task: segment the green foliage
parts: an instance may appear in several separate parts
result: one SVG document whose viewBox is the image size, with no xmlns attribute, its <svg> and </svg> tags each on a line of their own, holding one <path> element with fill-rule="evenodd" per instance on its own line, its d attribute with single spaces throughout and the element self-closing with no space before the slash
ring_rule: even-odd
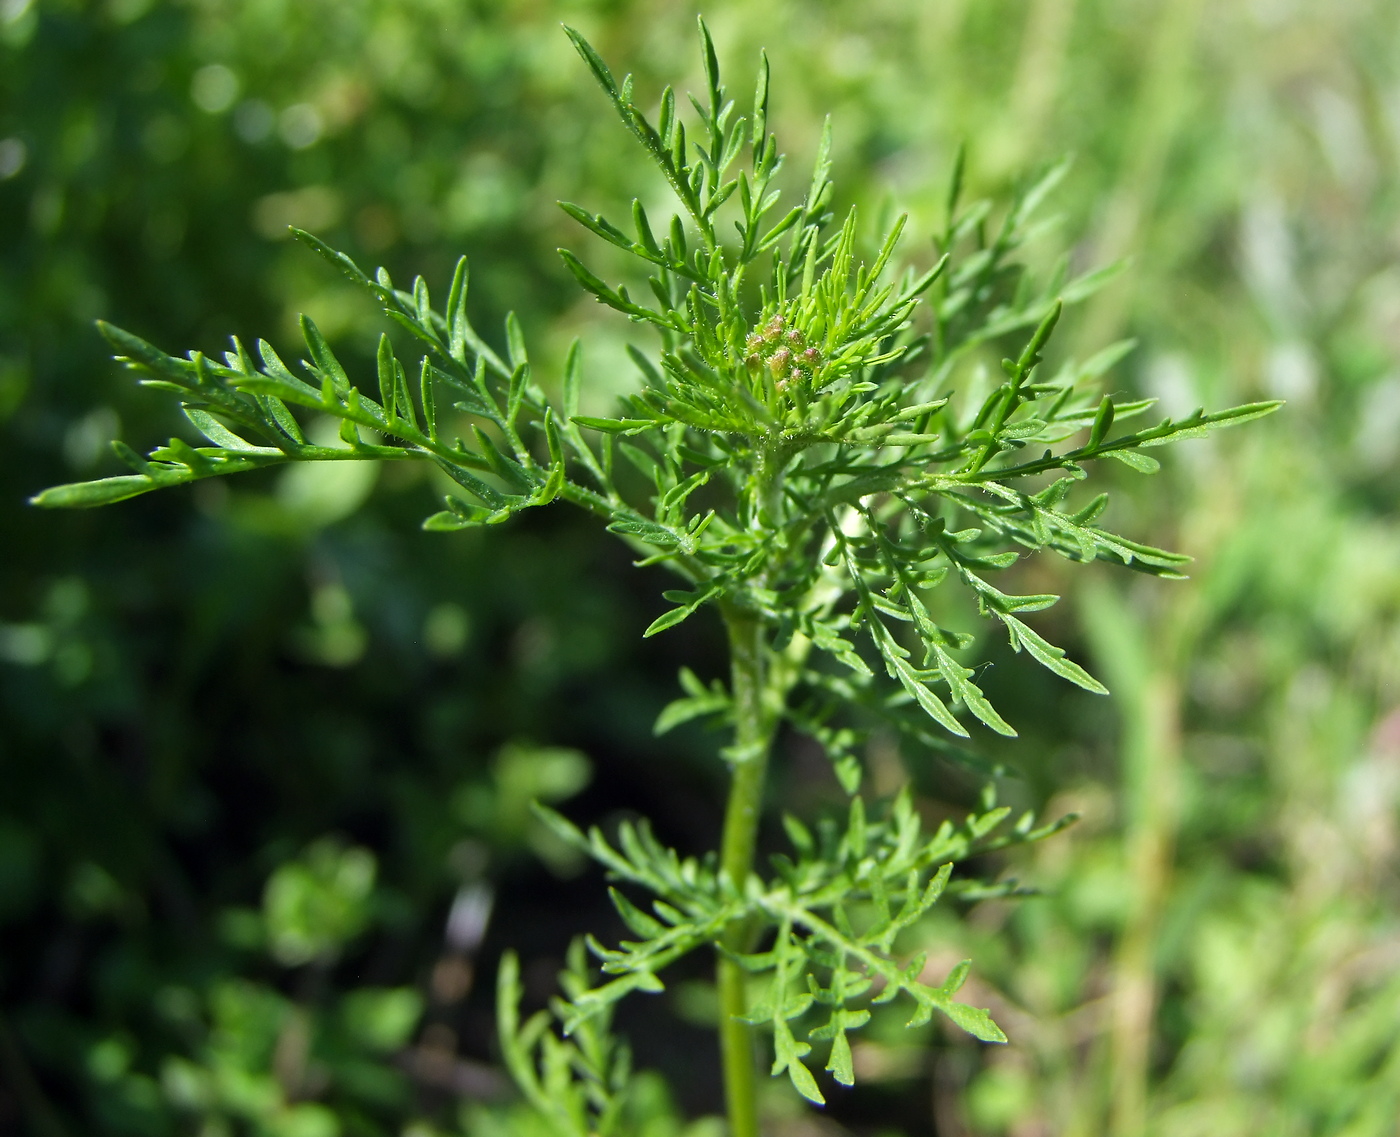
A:
<svg viewBox="0 0 1400 1137">
<path fill-rule="evenodd" d="M 1089 461 L 1109 456 L 1147 473 L 1157 464 L 1141 450 L 1267 414 L 1277 401 L 1164 420 L 1155 427 L 1112 436 L 1113 425 L 1151 406 L 1089 393 L 1117 351 L 1032 382 L 1063 303 L 1092 293 L 1102 273 L 1037 289 L 1012 258 L 1034 209 L 1062 173 L 1057 168 L 1015 200 L 994 240 L 984 238 L 985 208 L 961 211 L 955 177 L 939 263 L 919 276 L 885 279 L 904 222 L 893 225 L 872 264 L 857 263 L 855 212 L 829 237 L 827 144 L 803 204 L 764 228 L 779 195 L 769 185 L 781 162 L 767 122 L 767 69 L 761 74 L 752 119 L 737 117 L 714 68 L 693 156 L 669 88 L 654 128 L 586 42 L 570 33 L 611 100 L 676 191 L 695 230 L 690 239 L 679 216 L 660 242 L 634 200 L 635 237 L 572 206 L 571 213 L 657 270 L 649 282 L 658 306 L 641 306 L 563 254 L 585 289 L 662 336 L 659 368 L 639 357 L 647 383 L 615 420 L 576 416 L 579 352 L 571 351 L 564 381 L 564 413 L 557 416 L 533 377 L 518 321 L 507 319 L 508 363 L 485 344 L 466 316 L 468 268 L 459 260 L 443 312 L 433 310 L 426 281 L 400 291 L 383 268 L 374 279 L 308 234 L 296 233 L 381 304 L 389 318 L 427 347 L 413 384 L 386 335 L 379 340 L 377 401 L 354 385 L 312 321 L 301 319 L 308 356 L 299 379 L 263 341 L 259 366 L 237 340 L 221 365 L 197 353 L 179 360 L 114 327 L 102 330 L 146 385 L 173 393 L 210 446 L 194 447 L 176 438 L 144 459 L 117 443 L 117 452 L 135 474 L 45 490 L 33 502 L 54 508 L 106 504 L 157 488 L 294 461 L 409 459 L 434 462 L 476 501 L 451 496 L 426 527 L 450 530 L 495 523 L 561 496 L 605 518 L 609 528 L 688 581 L 677 608 L 651 625 L 654 634 L 721 600 L 753 614 L 789 642 L 794 634 L 870 679 L 845 633 L 864 628 L 889 677 L 945 730 L 966 736 L 933 683 L 996 731 L 1014 733 L 951 654 L 963 639 L 933 622 L 922 594 L 948 577 L 971 590 L 983 615 L 1004 624 L 1013 647 L 1080 687 L 1102 689 L 1015 614 L 1046 608 L 1059 597 L 1006 595 L 982 576 L 1016 562 L 1008 543 L 1082 560 L 1107 559 L 1156 575 L 1175 575 L 1184 558 L 1116 536 L 1094 524 L 1107 502 L 1102 494 L 1072 511 L 1063 507 Z M 948 404 L 952 362 L 971 345 L 1030 326 L 1036 329 L 1017 358 L 1003 360 L 1006 381 L 958 416 Z M 289 405 L 337 418 L 345 449 L 309 445 Z M 656 487 L 647 505 L 629 504 L 613 468 L 615 451 Z M 473 420 L 471 444 L 439 434 L 439 400 Z M 726 251 L 716 235 L 717 213 L 732 198 L 739 203 L 738 248 Z M 917 667 L 885 620 L 911 623 L 925 656 Z M 927 329 L 912 320 L 917 302 L 947 273 Z M 1049 471 L 1063 476 L 1033 493 L 1019 486 Z M 746 146 L 753 170 L 727 175 Z M 600 446 L 586 441 L 579 427 L 601 433 Z M 570 458 L 587 482 L 566 474 Z"/>
<path fill-rule="evenodd" d="M 420 276 L 406 292 L 300 230 L 295 234 L 335 266 L 426 353 L 406 368 L 387 334 L 378 341 L 376 398 L 355 383 L 311 319 L 300 321 L 308 355 L 296 374 L 262 341 L 255 360 L 237 339 L 221 363 L 195 352 L 180 360 L 113 326 L 102 330 L 145 385 L 174 395 L 207 447 L 174 438 L 145 458 L 115 443 L 132 475 L 55 487 L 34 497 L 41 507 L 94 506 L 209 477 L 298 462 L 405 461 L 431 463 L 461 488 L 424 527 L 448 531 L 496 524 L 561 498 L 593 513 L 651 564 L 662 564 L 686 581 L 648 636 L 717 605 L 732 638 L 732 690 L 683 676 L 688 698 L 661 716 L 658 731 L 705 714 L 730 719 L 736 736 L 724 753 L 736 776 L 722 857 L 698 862 L 661 847 L 644 827 L 623 826 L 620 850 L 546 813 L 557 835 L 654 896 L 651 916 L 617 893 L 615 905 L 639 939 L 615 951 L 592 945 L 611 981 L 591 989 L 576 957 L 559 1014 L 575 1042 L 559 1042 L 538 1016 L 515 1034 L 516 973 L 502 971 L 502 1023 L 512 1073 L 560 1133 L 611 1131 L 627 1081 L 626 1061 L 598 1019 L 624 993 L 661 989 L 657 971 L 702 945 L 768 982 L 759 1002 L 724 1013 L 772 1028 L 775 1075 L 786 1072 L 803 1097 L 823 1100 L 792 1024 L 818 1005 L 831 1009 L 805 1036 L 830 1043 L 827 1069 L 842 1083 L 854 1079 L 848 1034 L 870 1018 L 862 1002 L 909 998 L 916 1026 L 938 1011 L 984 1042 L 1006 1039 L 985 1011 L 955 1001 L 967 964 L 936 985 L 923 980 L 924 958 L 898 962 L 895 940 L 951 887 L 987 896 L 1013 890 L 949 884 L 953 864 L 980 850 L 1043 836 L 1028 813 L 1008 836 L 991 837 L 1006 811 L 995 809 L 925 838 L 907 796 L 874 824 L 856 795 L 844 830 L 789 827 L 796 853 L 768 884 L 750 874 L 758 792 L 773 734 L 785 719 L 826 748 L 849 794 L 860 781 L 849 718 L 857 709 L 920 741 L 928 718 L 952 735 L 969 737 L 958 708 L 999 734 L 1016 734 L 959 657 L 975 639 L 934 619 L 941 585 L 959 585 L 983 617 L 1002 624 L 1014 650 L 1089 692 L 1105 688 L 1021 618 L 1056 603 L 1057 595 L 1006 593 L 987 580 L 1029 551 L 1122 564 L 1153 576 L 1177 577 L 1185 559 L 1100 528 L 1106 495 L 1069 505 L 1087 465 L 1107 456 L 1148 474 L 1159 466 L 1144 450 L 1268 414 L 1276 400 L 1209 414 L 1202 409 L 1124 434 L 1113 427 L 1152 405 L 1096 392 L 1123 345 L 1042 378 L 1039 369 L 1064 305 L 1089 297 L 1111 272 L 1066 279 L 1063 265 L 1040 284 L 1015 260 L 1037 208 L 1065 171 L 1059 166 L 1018 194 L 989 238 L 987 205 L 963 206 L 958 162 L 933 265 L 896 273 L 893 258 L 905 221 L 894 222 L 867 263 L 854 208 L 833 232 L 828 132 L 803 202 L 778 215 L 780 156 L 769 127 L 769 71 L 764 59 L 749 117 L 736 115 L 702 20 L 705 89 L 690 136 L 668 86 L 655 125 L 580 34 L 568 33 L 607 97 L 683 207 L 658 238 L 640 200 L 633 200 L 631 232 L 573 204 L 563 208 L 587 229 L 646 264 L 651 300 L 642 304 L 564 251 L 565 265 L 586 291 L 660 337 L 658 358 L 632 348 L 644 382 L 614 418 L 578 415 L 582 351 L 568 352 L 557 411 L 534 376 L 518 319 L 506 317 L 504 358 L 470 324 L 466 259 L 459 261 L 441 311 Z M 363 872 L 328 849 L 268 886 L 269 936 L 285 963 L 319 958 L 352 931 Z M 972 393 L 957 365 L 972 349 L 1032 330 L 991 391 Z M 341 448 L 311 443 L 294 407 L 338 421 Z M 741 1113 L 731 1119 L 741 1137 L 751 1124 Z"/>
<path fill-rule="evenodd" d="M 953 1000 L 969 968 L 961 963 L 940 986 L 924 981 L 924 955 L 902 963 L 891 954 L 901 932 L 922 918 L 950 888 L 954 894 L 976 891 L 980 897 L 1016 894 L 1014 880 L 987 889 L 966 878 L 949 884 L 953 866 L 975 855 L 1052 835 L 1073 818 L 1035 829 L 1032 815 L 1026 813 L 1008 833 L 995 833 L 1010 811 L 990 805 L 957 828 L 946 820 L 933 835 L 925 835 L 907 792 L 895 797 L 886 819 L 868 822 L 862 797 L 853 798 L 845 827 L 824 822 L 815 835 L 791 814 L 785 820 L 794 855 L 775 858 L 775 878 L 731 883 L 710 864 L 683 857 L 659 844 L 646 825 L 621 824 L 616 848 L 597 828 L 585 835 L 559 815 L 540 807 L 541 814 L 563 839 L 598 860 L 614 880 L 652 893 L 650 914 L 613 889 L 612 900 L 623 921 L 639 939 L 612 950 L 590 943 L 610 981 L 598 988 L 573 990 L 558 1011 L 567 1032 L 599 1019 L 605 1023 L 612 1004 L 632 991 L 657 992 L 665 987 L 657 973 L 692 951 L 717 941 L 726 927 L 765 928 L 766 949 L 737 957 L 745 972 L 766 978 L 766 991 L 744 1018 L 773 1030 L 775 1050 L 773 1074 L 787 1072 L 798 1092 L 820 1105 L 825 1100 L 802 1060 L 813 1048 L 795 1039 L 791 1024 L 816 1006 L 830 1007 L 826 1021 L 810 1026 L 805 1037 L 831 1042 L 826 1069 L 847 1086 L 854 1081 L 846 1032 L 868 1022 L 867 1002 L 884 1003 L 903 995 L 914 1005 L 909 1027 L 925 1024 L 936 1010 L 982 1041 L 1005 1042 L 1005 1036 L 984 1011 Z"/>
<path fill-rule="evenodd" d="M 228 330 L 263 332 L 289 360 L 297 310 L 311 312 L 347 369 L 374 387 L 376 325 L 363 300 L 273 227 L 292 221 L 402 279 L 450 280 L 452 245 L 472 251 L 474 322 L 503 356 L 499 315 L 517 308 L 546 391 L 574 334 L 589 345 L 579 413 L 601 417 L 629 371 L 614 310 L 581 302 L 548 250 L 574 241 L 560 195 L 619 220 L 636 192 L 654 219 L 665 214 L 555 25 L 578 20 L 608 58 L 634 60 L 643 94 L 688 71 L 692 13 L 643 0 L 598 6 L 284 3 L 36 3 L 0 17 L 0 173 L 22 138 L 28 159 L 0 188 L 0 406 L 4 606 L 0 621 L 2 990 L 7 1030 L 70 1133 L 141 1133 L 132 1105 L 158 1092 L 162 1055 L 191 1052 L 151 1012 L 163 984 L 193 975 L 267 978 L 261 954 L 227 953 L 210 927 L 224 903 L 256 904 L 268 871 L 321 832 L 350 829 L 375 844 L 384 888 L 409 926 L 376 930 L 324 982 L 338 992 L 362 982 L 358 952 L 395 960 L 384 983 L 428 982 L 435 922 L 457 882 L 448 851 L 467 825 L 511 879 L 498 908 L 530 976 L 566 931 L 546 881 L 463 809 L 467 785 L 493 801 L 492 756 L 514 735 L 586 747 L 599 775 L 571 816 L 597 818 L 644 802 L 660 833 L 695 851 L 705 733 L 679 729 L 649 751 L 645 733 L 680 662 L 728 697 L 703 616 L 677 633 L 631 642 L 660 611 L 575 511 L 555 510 L 451 543 L 415 532 L 427 462 L 316 462 L 59 518 L 22 507 L 38 486 L 123 471 L 101 445 L 118 430 L 141 452 L 173 431 L 198 446 L 173 400 L 114 379 L 90 323 L 98 315 L 164 345 L 218 346 Z M 1383 722 L 1394 703 L 1394 147 L 1387 99 L 1396 82 L 1395 7 L 1374 1 L 1204 5 L 1109 0 L 748 7 L 718 0 L 708 8 L 722 55 L 767 45 L 782 89 L 772 117 L 805 160 L 833 111 L 838 200 L 882 221 L 895 198 L 916 234 L 941 231 L 952 152 L 968 139 L 967 193 L 1001 199 L 1024 164 L 1071 150 L 1077 161 L 1024 254 L 1036 266 L 1071 248 L 1076 266 L 1132 252 L 1133 266 L 1058 326 L 1046 365 L 1130 334 L 1140 346 L 1103 381 L 1125 400 L 1156 394 L 1168 414 L 1283 395 L 1296 407 L 1243 438 L 1191 443 L 1151 479 L 1110 463 L 1108 528 L 1196 555 L 1187 587 L 1120 575 L 1108 599 L 1067 585 L 1080 566 L 1040 557 L 987 579 L 1007 592 L 1066 593 L 1066 603 L 1023 618 L 1114 690 L 1100 701 L 982 643 L 957 652 L 989 699 L 1020 733 L 1009 800 L 1085 811 L 1086 822 L 1007 866 L 1051 893 L 1012 912 L 997 903 L 960 922 L 946 896 L 904 941 L 939 964 L 976 958 L 965 999 L 992 1008 L 1014 1045 L 983 1048 L 929 1031 L 900 1034 L 897 1004 L 852 1035 L 862 1090 L 827 1094 L 834 1123 L 899 1127 L 893 1111 L 934 1108 L 939 1130 L 1195 1134 L 1390 1132 L 1395 1019 L 1392 743 Z M 784 802 L 806 816 L 833 787 L 808 762 L 815 731 L 882 791 L 908 762 L 924 816 L 968 808 L 961 779 L 936 779 L 922 757 L 941 729 L 910 713 L 899 741 L 870 726 L 872 711 L 822 720 L 796 700 L 776 744 Z M 1142 936 L 1144 833 L 1168 870 L 1146 966 L 1119 959 Z M 1195 647 L 1138 686 L 1111 658 L 1110 637 L 1159 656 L 1189 626 Z M 1173 706 L 1160 730 L 1171 776 L 1139 785 L 1141 714 Z M 470 1134 L 543 1133 L 528 1106 L 472 1105 Z M 192 99 L 193 77 L 214 63 L 237 76 L 238 101 L 219 114 Z M 452 1130 L 452 1102 L 430 1095 L 377 1128 Z M 597 275 L 647 297 L 620 249 L 599 242 L 581 255 Z M 694 1110 L 703 1064 L 644 1048 Z M 961 390 L 1023 346 L 981 343 L 959 357 Z M 322 114 L 322 140 L 296 150 L 280 136 L 281 110 Z M 1109 1099 L 1141 1085 L 1147 1125 L 1112 1119 Z M 46 1128 L 14 1106 L 9 1069 L 0 1076 L 0 1123 Z M 930 594 L 939 624 L 966 630 L 952 585 Z M 331 422 L 294 410 L 315 443 L 343 447 Z M 1100 636 L 1101 609 L 1139 617 L 1131 635 Z M 302 510 L 301 484 L 333 488 L 337 509 Z M 1118 998 L 1156 987 L 1142 1019 L 1116 1014 Z M 998 760 L 1014 752 L 952 709 Z M 95 1078 L 129 1061 L 129 1090 Z M 438 637 L 458 612 L 470 632 Z M 269 136 L 244 137 L 259 110 Z"/>
<path fill-rule="evenodd" d="M 293 966 L 331 957 L 343 942 L 352 938 L 363 929 L 368 920 L 367 904 L 373 887 L 376 867 L 373 856 L 362 848 L 342 849 L 330 840 L 314 844 L 302 858 L 281 865 L 269 879 L 264 896 L 263 912 L 269 951 L 282 965 Z"/>
<path fill-rule="evenodd" d="M 550 1012 L 540 1010 L 522 1025 L 519 1020 L 520 988 L 518 959 L 509 952 L 502 960 L 498 976 L 498 1021 L 505 1063 L 532 1107 L 545 1119 L 550 1132 L 580 1137 L 595 1133 L 607 1137 L 618 1132 L 624 1121 L 625 1097 L 631 1081 L 631 1053 L 609 1035 L 606 1014 L 574 1031 L 571 1040 L 562 1040 L 550 1031 Z M 570 949 L 568 970 L 559 976 L 565 995 L 576 998 L 588 989 L 588 976 L 583 945 L 576 940 Z"/>
<path fill-rule="evenodd" d="M 679 1121 L 664 1085 L 655 1075 L 634 1070 L 630 1050 L 609 1033 L 609 1007 L 579 1023 L 567 1038 L 554 1033 L 551 1022 L 570 1013 L 565 999 L 554 999 L 549 1010 L 540 1010 L 522 1024 L 519 1010 L 522 994 L 518 957 L 509 951 L 502 957 L 497 980 L 497 1015 L 503 1060 L 524 1097 L 525 1109 L 509 1113 L 478 1111 L 466 1124 L 473 1137 L 493 1137 L 498 1133 L 539 1133 L 544 1137 L 669 1137 L 683 1133 L 688 1137 L 712 1137 L 715 1126 L 705 1119 L 686 1127 Z M 587 991 L 590 978 L 583 941 L 575 940 L 569 948 L 566 970 L 558 977 L 565 998 L 576 998 Z"/>
<path fill-rule="evenodd" d="M 198 988 L 170 983 L 158 993 L 156 1009 L 165 1026 L 183 1040 L 179 1050 L 163 1055 L 156 1078 L 140 1072 L 130 1040 L 116 1034 L 96 1041 L 89 1050 L 88 1065 L 93 1078 L 112 1101 L 126 1102 L 144 1132 L 168 1132 L 190 1120 L 206 1130 L 244 1132 L 262 1137 L 336 1137 L 350 1126 L 364 1127 L 374 1116 L 403 1110 L 408 1098 L 407 1080 L 380 1060 L 404 1048 L 423 1014 L 424 1001 L 417 989 L 362 986 L 342 996 L 289 997 L 268 981 L 224 977 Z M 263 912 L 226 911 L 224 934 L 280 964 L 322 975 L 336 952 L 351 945 L 371 924 L 364 907 L 376 864 L 370 851 L 323 840 L 276 870 L 267 881 Z"/>
<path fill-rule="evenodd" d="M 579 857 L 532 814 L 534 803 L 559 803 L 572 797 L 588 785 L 592 772 L 588 759 L 578 750 L 513 742 L 503 747 L 492 762 L 490 779 L 461 786 L 452 801 L 453 813 L 470 831 L 488 839 L 492 847 L 506 852 L 523 845 L 557 872 L 570 874 L 579 868 Z"/>
</svg>

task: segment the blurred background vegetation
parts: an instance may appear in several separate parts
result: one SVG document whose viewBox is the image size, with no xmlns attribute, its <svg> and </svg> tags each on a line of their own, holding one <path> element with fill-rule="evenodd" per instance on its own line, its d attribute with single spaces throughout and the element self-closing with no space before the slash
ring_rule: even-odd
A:
<svg viewBox="0 0 1400 1137">
<path fill-rule="evenodd" d="M 660 589 L 587 522 L 556 509 L 483 537 L 421 534 L 432 487 L 410 470 L 299 470 L 71 515 L 35 514 L 23 500 L 44 485 L 117 470 L 106 444 L 119 433 L 140 449 L 179 429 L 167 407 L 120 374 L 91 326 L 101 316 L 171 349 L 221 349 L 229 333 L 292 347 L 295 313 L 306 310 L 347 355 L 367 360 L 382 324 L 325 266 L 283 237 L 294 222 L 366 261 L 443 286 L 457 253 L 471 255 L 478 328 L 515 309 L 547 360 L 583 334 L 593 408 L 632 384 L 624 326 L 579 296 L 552 250 L 586 245 L 554 200 L 601 209 L 662 188 L 634 180 L 628 145 L 556 25 L 576 24 L 646 91 L 697 80 L 691 8 L 647 0 L 0 0 L 0 1133 L 291 1137 L 531 1133 L 494 1064 L 491 976 L 505 944 L 523 952 L 529 1000 L 544 1001 L 573 931 L 611 927 L 598 882 L 529 823 L 529 799 L 556 800 L 582 821 L 644 811 L 682 848 L 705 848 L 717 830 L 721 772 L 704 735 L 649 736 L 679 661 L 718 667 L 714 630 L 694 625 L 641 644 Z M 1194 554 L 1193 580 L 1173 586 L 1096 572 L 1055 630 L 1115 691 L 1111 701 L 1071 695 L 1005 658 L 990 677 L 1023 733 L 1003 793 L 1085 819 L 1006 870 L 1048 890 L 1033 901 L 987 903 L 919 929 L 935 970 L 967 954 L 1011 1046 L 877 1030 L 855 1055 L 860 1085 L 818 1116 L 775 1094 L 770 1127 L 777 1134 L 1070 1135 L 1396 1134 L 1400 1090 L 1400 271 L 1400 6 L 1380 0 L 878 0 L 751 4 L 714 0 L 705 8 L 737 88 L 762 44 L 773 58 L 777 131 L 800 167 L 832 112 L 840 192 L 868 214 L 908 208 L 914 234 L 933 231 L 956 144 L 969 143 L 971 188 L 994 197 L 1068 151 L 1076 161 L 1031 259 L 1090 265 L 1131 255 L 1127 273 L 1066 322 L 1062 352 L 1139 339 L 1111 383 L 1158 397 L 1171 412 L 1274 396 L 1290 404 L 1263 424 L 1183 447 L 1154 479 L 1124 472 L 1114 508 L 1120 529 Z M 650 1137 L 713 1130 L 719 1083 L 703 1027 L 713 1002 L 698 973 L 666 1000 L 623 1021 L 655 1079 L 632 1126 Z M 961 802 L 919 762 L 886 746 L 868 756 L 878 790 L 911 773 L 931 813 Z M 782 777 L 813 807 L 834 794 L 823 764 L 792 739 Z M 1056 590 L 1057 565 L 1031 563 L 1040 591 Z"/>
</svg>

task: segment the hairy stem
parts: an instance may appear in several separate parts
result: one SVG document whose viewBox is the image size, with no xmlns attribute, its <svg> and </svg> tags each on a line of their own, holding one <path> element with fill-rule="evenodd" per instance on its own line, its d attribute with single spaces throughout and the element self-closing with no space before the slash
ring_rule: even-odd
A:
<svg viewBox="0 0 1400 1137">
<path fill-rule="evenodd" d="M 733 774 L 727 806 L 721 848 L 721 869 L 735 887 L 742 890 L 751 870 L 775 717 L 772 712 L 767 647 L 761 620 L 726 605 L 724 615 L 730 643 L 735 724 Z M 744 972 L 732 959 L 722 955 L 717 963 L 717 982 L 720 1005 L 720 1039 L 730 1137 L 759 1137 L 755 1060 L 751 1028 L 740 1018 L 748 1012 Z M 738 953 L 749 949 L 747 927 L 741 922 L 727 928 L 721 941 L 724 948 Z"/>
</svg>

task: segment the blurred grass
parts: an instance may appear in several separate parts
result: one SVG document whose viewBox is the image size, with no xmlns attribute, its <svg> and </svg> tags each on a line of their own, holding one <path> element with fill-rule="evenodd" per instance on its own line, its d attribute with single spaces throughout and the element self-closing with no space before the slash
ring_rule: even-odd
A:
<svg viewBox="0 0 1400 1137">
<path fill-rule="evenodd" d="M 119 429 L 136 445 L 178 428 L 107 362 L 90 320 L 106 317 L 169 347 L 219 348 L 229 332 L 286 343 L 303 309 L 353 355 L 372 345 L 378 322 L 282 231 L 294 222 L 395 273 L 443 282 L 458 251 L 472 255 L 474 319 L 488 329 L 511 307 L 555 356 L 582 333 L 598 405 L 629 384 L 624 328 L 575 293 L 551 250 L 588 245 L 552 203 L 562 197 L 598 210 L 663 188 L 635 182 L 625 138 L 556 29 L 575 23 L 645 91 L 696 81 L 691 8 L 651 2 L 5 0 L 0 25 L 0 630 L 0 911 L 7 947 L 0 973 L 0 1129 L 166 1134 L 192 1123 L 160 1073 L 165 1056 L 199 1050 L 157 993 L 286 981 L 210 932 L 221 908 L 256 903 L 265 877 L 312 839 L 336 830 L 379 852 L 381 916 L 353 966 L 325 973 L 330 990 L 420 982 L 434 963 L 466 836 L 488 846 L 493 880 L 548 891 L 548 877 L 508 853 L 522 838 L 473 829 L 499 748 L 517 736 L 584 747 L 608 776 L 580 808 L 643 807 L 698 844 L 708 822 L 690 803 L 713 779 L 698 738 L 677 769 L 651 771 L 646 728 L 686 643 L 639 651 L 628 639 L 651 618 L 616 557 L 565 518 L 475 544 L 416 535 L 425 486 L 386 472 L 365 499 L 298 514 L 298 488 L 259 482 L 78 517 L 32 516 L 20 502 L 39 486 L 111 467 L 103 446 Z M 1280 416 L 1183 452 L 1155 480 L 1124 474 L 1115 523 L 1198 557 L 1191 583 L 1143 588 L 1105 572 L 1064 631 L 1116 691 L 1111 705 L 1066 697 L 1006 663 L 992 679 L 1021 691 L 1023 795 L 1084 810 L 1085 822 L 1016 869 L 1051 895 L 928 929 L 933 954 L 970 953 L 1015 1042 L 989 1054 L 933 1038 L 933 1111 L 928 1058 L 901 1054 L 895 1035 L 861 1057 L 877 1086 L 831 1112 L 854 1129 L 950 1134 L 1391 1134 L 1400 1109 L 1398 601 L 1400 414 L 1400 8 L 1377 0 L 942 0 L 706 5 L 735 89 L 763 44 L 774 62 L 776 126 L 800 172 L 830 111 L 841 193 L 869 216 L 908 208 L 916 235 L 936 226 L 952 152 L 966 140 L 974 194 L 999 194 L 1030 168 L 1074 153 L 1058 223 L 1031 252 L 1087 266 L 1130 255 L 1131 269 L 1066 329 L 1081 355 L 1125 334 L 1141 341 L 1113 382 L 1159 397 L 1169 412 L 1269 395 L 1290 400 Z M 432 1094 L 362 1098 L 329 1089 L 345 1132 L 394 1132 L 412 1112 L 451 1115 Z M 468 1057 L 489 1060 L 489 1024 L 472 997 L 429 1011 Z M 525 954 L 558 955 L 558 935 L 519 901 Z M 704 1076 L 675 1092 L 691 1112 L 708 1112 Z"/>
</svg>

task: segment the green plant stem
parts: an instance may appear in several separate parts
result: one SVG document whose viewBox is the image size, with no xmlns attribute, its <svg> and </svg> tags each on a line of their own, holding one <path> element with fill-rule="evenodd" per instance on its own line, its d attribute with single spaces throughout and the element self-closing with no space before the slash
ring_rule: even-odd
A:
<svg viewBox="0 0 1400 1137">
<path fill-rule="evenodd" d="M 724 615 L 731 651 L 733 708 L 735 721 L 733 775 L 727 804 L 721 848 L 721 871 L 737 889 L 743 889 L 751 871 L 774 723 L 769 703 L 767 648 L 761 620 L 726 605 Z M 742 1018 L 748 1011 L 744 971 L 732 958 L 721 955 L 717 964 L 717 983 L 720 1006 L 719 1030 L 730 1137 L 759 1137 L 755 1060 L 751 1028 Z M 734 953 L 748 950 L 749 929 L 740 922 L 727 928 L 721 946 Z"/>
<path fill-rule="evenodd" d="M 759 1137 L 755 1059 L 753 1044 L 749 1025 L 733 1016 L 746 1010 L 745 978 L 741 968 L 731 960 L 722 957 L 717 963 L 717 984 L 721 1017 L 719 1029 L 727 1114 L 730 1137 Z"/>
</svg>

